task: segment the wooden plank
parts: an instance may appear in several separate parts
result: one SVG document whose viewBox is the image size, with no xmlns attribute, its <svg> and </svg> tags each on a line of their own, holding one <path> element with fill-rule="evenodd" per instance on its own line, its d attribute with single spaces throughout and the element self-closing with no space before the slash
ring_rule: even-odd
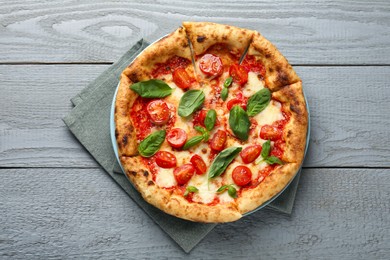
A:
<svg viewBox="0 0 390 260">
<path fill-rule="evenodd" d="M 133 259 L 148 258 L 164 258 L 185 257 L 185 253 L 159 229 L 141 209 L 101 170 L 96 169 L 2 169 L 0 187 L 0 219 L 2 224 L 0 228 L 0 257 L 7 257 L 37 259 L 48 258 L 92 258 L 115 259 L 124 257 Z M 237 222 L 217 226 L 189 255 L 198 259 L 231 259 L 235 258 L 256 259 L 260 256 L 266 259 L 385 259 L 390 253 L 390 200 L 390 169 L 304 169 L 302 175 L 295 207 L 292 217 L 265 210 L 259 211 Z"/>
<path fill-rule="evenodd" d="M 278 46 L 284 55 L 294 64 L 388 64 L 390 57 L 390 11 L 389 1 L 370 1 L 357 3 L 353 1 L 312 2 L 270 1 L 263 2 L 211 1 L 134 1 L 130 3 L 126 1 L 88 1 L 66 2 L 58 1 L 42 1 L 28 4 L 18 1 L 0 1 L 0 35 L 0 62 L 113 62 L 141 37 L 153 41 L 174 30 L 185 20 L 210 21 L 229 24 L 258 30 Z"/>
<path fill-rule="evenodd" d="M 295 67 L 303 80 L 311 111 L 312 130 L 308 155 L 305 163 L 305 167 L 338 167 L 342 166 L 389 167 L 390 141 L 390 129 L 386 126 L 390 125 L 389 107 L 387 99 L 390 95 L 388 84 L 389 67 Z M 1 92 L 0 101 L 0 167 L 93 167 L 97 165 L 72 136 L 61 120 L 71 109 L 70 99 L 108 66 L 106 65 L 68 65 L 16 66 L 2 65 L 0 69 Z"/>
</svg>

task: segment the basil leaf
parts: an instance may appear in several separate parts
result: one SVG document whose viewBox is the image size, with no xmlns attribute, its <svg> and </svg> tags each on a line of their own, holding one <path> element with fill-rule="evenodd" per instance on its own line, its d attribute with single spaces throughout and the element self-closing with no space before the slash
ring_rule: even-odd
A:
<svg viewBox="0 0 390 260">
<path fill-rule="evenodd" d="M 225 191 L 227 188 L 228 190 L 229 185 L 224 185 L 222 186 L 215 192 L 220 193 L 221 193 Z"/>
<path fill-rule="evenodd" d="M 248 116 L 254 116 L 256 115 L 265 109 L 268 105 L 271 99 L 271 93 L 269 89 L 267 88 L 263 88 L 265 89 L 260 90 L 250 97 L 247 103 L 247 112 Z"/>
<path fill-rule="evenodd" d="M 215 110 L 214 109 L 210 109 L 207 113 L 207 114 L 204 120 L 204 124 L 207 130 L 210 131 L 214 128 L 217 116 L 217 114 Z"/>
<path fill-rule="evenodd" d="M 194 127 L 195 129 L 196 130 L 202 134 L 203 138 L 204 141 L 208 141 L 210 136 L 209 132 L 204 128 L 205 127 L 199 126 L 198 125 Z"/>
<path fill-rule="evenodd" d="M 223 101 L 227 101 L 226 100 L 228 96 L 228 88 L 224 87 L 221 92 L 221 98 Z"/>
<path fill-rule="evenodd" d="M 262 147 L 261 156 L 262 157 L 265 159 L 268 157 L 270 152 L 271 146 L 270 140 L 268 140 L 264 143 L 263 143 Z"/>
<path fill-rule="evenodd" d="M 133 84 L 130 88 L 142 97 L 147 98 L 162 98 L 168 96 L 172 93 L 173 89 L 168 86 L 164 81 L 160 80 L 153 79 L 151 80 L 143 81 Z"/>
<path fill-rule="evenodd" d="M 229 197 L 230 196 L 233 198 L 237 198 L 237 192 L 235 188 L 236 187 L 234 187 L 231 185 L 229 185 L 228 190 Z"/>
<path fill-rule="evenodd" d="M 213 161 L 208 171 L 208 177 L 209 179 L 214 178 L 221 175 L 226 169 L 228 166 L 241 151 L 243 149 L 240 147 L 231 147 L 224 150 L 217 155 Z"/>
<path fill-rule="evenodd" d="M 192 193 L 200 191 L 198 190 L 199 189 L 193 186 L 187 186 L 186 189 L 185 193 L 183 195 L 184 197 L 188 196 L 189 193 Z"/>
<path fill-rule="evenodd" d="M 189 90 L 182 96 L 180 101 L 178 110 L 178 114 L 183 117 L 186 117 L 190 115 L 194 112 L 201 107 L 205 99 L 205 94 L 200 90 Z"/>
<path fill-rule="evenodd" d="M 198 144 L 204 139 L 203 135 L 201 136 L 195 136 L 188 140 L 187 141 L 184 145 L 182 149 L 185 150 L 186 150 Z"/>
<path fill-rule="evenodd" d="M 277 163 L 275 164 L 279 164 L 282 165 L 283 163 L 278 157 L 274 156 L 269 156 L 269 157 L 265 159 L 265 162 L 271 165 Z"/>
<path fill-rule="evenodd" d="M 166 134 L 166 130 L 161 130 L 153 133 L 148 136 L 143 140 L 139 143 L 138 150 L 142 157 L 150 157 L 154 155 L 160 148 L 165 139 Z"/>
<path fill-rule="evenodd" d="M 227 88 L 232 84 L 233 78 L 232 77 L 228 77 L 225 81 L 223 85 L 224 85 L 225 88 Z"/>
<path fill-rule="evenodd" d="M 249 135 L 250 123 L 249 118 L 245 110 L 238 105 L 235 105 L 230 111 L 229 119 L 229 123 L 230 127 L 235 135 L 240 139 L 244 141 L 248 139 Z"/>
</svg>

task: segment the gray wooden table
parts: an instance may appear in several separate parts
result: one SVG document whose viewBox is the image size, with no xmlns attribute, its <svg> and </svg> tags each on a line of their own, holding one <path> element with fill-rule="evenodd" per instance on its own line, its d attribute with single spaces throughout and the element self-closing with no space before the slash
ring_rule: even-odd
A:
<svg viewBox="0 0 390 260">
<path fill-rule="evenodd" d="M 185 257 L 211 259 L 225 258 L 260 259 L 286 258 L 305 259 L 390 259 L 390 249 L 390 8 L 389 1 L 360 2 L 334 1 L 325 3 L 312 1 L 261 1 L 175 1 L 62 1 L 0 1 L 0 258 L 44 259 L 49 258 L 178 258 Z M 184 20 L 211 21 L 230 24 L 258 30 L 274 43 L 289 60 L 302 78 L 311 111 L 312 134 L 293 213 L 288 216 L 266 210 L 260 211 L 234 223 L 219 225 L 188 256 L 107 176 L 72 136 L 61 120 L 72 108 L 69 100 L 117 59 L 141 37 L 153 41 L 177 27 Z"/>
</svg>

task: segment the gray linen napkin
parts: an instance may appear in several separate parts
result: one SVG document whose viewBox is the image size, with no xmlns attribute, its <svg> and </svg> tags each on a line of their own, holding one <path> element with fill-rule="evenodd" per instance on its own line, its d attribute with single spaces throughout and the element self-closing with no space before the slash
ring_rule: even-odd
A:
<svg viewBox="0 0 390 260">
<path fill-rule="evenodd" d="M 140 195 L 131 185 L 121 170 L 113 151 L 110 135 L 110 111 L 113 98 L 119 79 L 121 73 L 142 50 L 146 48 L 149 44 L 145 41 L 141 39 L 115 63 L 111 66 L 70 101 L 76 106 L 63 120 L 70 130 L 78 140 L 104 169 L 128 194 L 181 248 L 187 253 L 201 241 L 215 226 L 215 224 L 210 224 L 196 223 L 179 219 L 171 216 L 150 205 L 144 201 Z M 299 173 L 289 187 L 275 200 L 270 204 L 267 207 L 283 213 L 290 214 L 292 210 L 299 179 Z"/>
</svg>

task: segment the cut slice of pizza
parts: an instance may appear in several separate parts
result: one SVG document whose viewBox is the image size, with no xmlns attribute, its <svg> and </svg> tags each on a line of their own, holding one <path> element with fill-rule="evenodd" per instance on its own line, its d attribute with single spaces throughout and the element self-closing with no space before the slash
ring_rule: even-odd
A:
<svg viewBox="0 0 390 260">
<path fill-rule="evenodd" d="M 191 53 L 189 45 L 184 29 L 180 28 L 151 45 L 147 48 L 123 71 L 118 89 L 115 106 L 116 137 L 120 155 L 131 156 L 138 154 L 138 150 L 139 140 L 144 138 L 154 130 L 158 129 L 165 124 L 174 124 L 176 116 L 177 104 L 184 92 L 183 91 L 196 84 L 195 79 Z M 170 96 L 165 100 L 162 99 L 167 96 Z"/>
</svg>

